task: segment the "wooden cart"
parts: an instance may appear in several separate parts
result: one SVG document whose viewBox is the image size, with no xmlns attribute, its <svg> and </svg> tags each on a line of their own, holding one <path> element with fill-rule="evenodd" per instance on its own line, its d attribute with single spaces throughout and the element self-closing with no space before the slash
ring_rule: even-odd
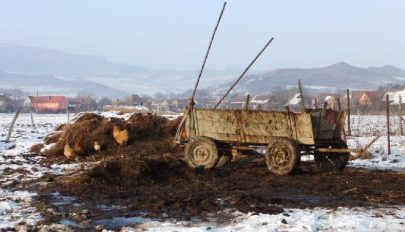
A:
<svg viewBox="0 0 405 232">
<path fill-rule="evenodd" d="M 186 111 L 175 138 L 175 143 L 179 145 L 185 145 L 185 158 L 191 167 L 197 167 L 212 168 L 226 165 L 232 159 L 232 155 L 237 150 L 251 150 L 262 148 L 266 149 L 266 163 L 270 172 L 280 175 L 285 175 L 293 172 L 298 166 L 302 155 L 313 155 L 318 166 L 323 170 L 342 170 L 349 160 L 349 150 L 346 143 L 342 138 L 342 133 L 345 121 L 345 111 L 337 111 L 323 108 L 319 110 L 308 109 L 299 113 L 287 111 L 224 110 L 212 109 L 196 109 L 191 103 Z"/>
</svg>

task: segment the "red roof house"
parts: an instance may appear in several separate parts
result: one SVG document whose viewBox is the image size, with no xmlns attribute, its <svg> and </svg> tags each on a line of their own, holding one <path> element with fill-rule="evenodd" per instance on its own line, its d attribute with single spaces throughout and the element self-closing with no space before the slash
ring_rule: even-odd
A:
<svg viewBox="0 0 405 232">
<path fill-rule="evenodd" d="M 43 113 L 53 113 L 62 112 L 66 110 L 68 105 L 68 101 L 66 97 L 62 96 L 28 96 L 26 100 L 24 102 L 24 106 L 27 107 L 31 108 L 34 112 Z"/>
</svg>

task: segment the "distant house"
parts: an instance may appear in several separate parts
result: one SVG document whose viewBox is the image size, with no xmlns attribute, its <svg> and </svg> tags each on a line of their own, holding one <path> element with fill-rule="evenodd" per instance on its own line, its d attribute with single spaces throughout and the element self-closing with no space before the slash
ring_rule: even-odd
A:
<svg viewBox="0 0 405 232">
<path fill-rule="evenodd" d="M 286 105 L 289 106 L 295 106 L 301 103 L 301 95 L 298 93 L 296 94 L 288 101 Z"/>
<path fill-rule="evenodd" d="M 144 105 L 144 100 L 139 96 L 135 94 L 133 94 L 129 96 L 120 100 L 121 103 L 128 106 L 140 106 Z"/>
<path fill-rule="evenodd" d="M 188 99 L 174 99 L 169 102 L 170 104 L 171 111 L 178 112 L 182 112 L 188 104 Z"/>
<path fill-rule="evenodd" d="M 94 98 L 90 96 L 77 96 L 79 97 L 69 98 L 68 101 L 68 107 L 70 112 L 75 112 L 77 113 L 81 111 L 89 111 L 97 109 L 97 104 Z"/>
<path fill-rule="evenodd" d="M 380 102 L 383 95 L 381 92 L 375 91 L 354 90 L 353 90 L 351 91 L 350 92 L 350 100 L 352 105 L 357 106 L 362 106 L 373 105 Z"/>
<path fill-rule="evenodd" d="M 405 103 L 405 88 L 404 90 L 392 92 L 386 92 L 383 96 L 381 100 L 384 101 L 386 101 L 386 95 L 390 96 L 389 97 L 389 101 L 390 101 L 392 105 L 399 105 L 399 98 L 401 97 L 402 104 L 403 103 Z"/>
<path fill-rule="evenodd" d="M 82 109 L 83 101 L 79 98 L 69 98 L 68 101 L 68 106 L 69 112 L 74 112 L 81 111 Z"/>
<path fill-rule="evenodd" d="M 272 106 L 276 103 L 271 101 L 272 100 L 272 96 L 270 95 L 256 95 L 251 99 L 250 104 L 252 109 L 260 109 L 258 108 L 265 110 L 270 110 L 271 106 Z"/>
<path fill-rule="evenodd" d="M 10 103 L 8 98 L 5 95 L 1 94 L 0 95 L 0 112 L 3 113 L 8 111 Z"/>
<path fill-rule="evenodd" d="M 270 110 L 270 109 L 274 102 L 271 102 L 272 96 L 270 95 L 254 95 L 256 96 L 251 96 L 249 100 L 249 109 L 257 109 Z M 230 100 L 230 102 L 231 108 L 236 109 L 245 109 L 246 107 L 247 96 L 236 96 Z"/>
<path fill-rule="evenodd" d="M 216 104 L 217 104 L 219 100 L 215 98 L 206 98 L 208 99 L 204 99 L 204 102 L 201 107 L 211 109 L 209 108 L 214 108 Z M 223 105 L 229 105 L 229 101 L 228 99 L 224 99 L 223 101 Z"/>
<path fill-rule="evenodd" d="M 150 108 L 155 111 L 170 111 L 171 109 L 169 100 L 163 99 L 152 99 L 150 103 Z"/>
<path fill-rule="evenodd" d="M 229 102 L 231 108 L 234 109 L 244 109 L 246 104 L 247 96 L 243 96 L 239 95 L 234 97 L 230 100 L 230 104 Z"/>
<path fill-rule="evenodd" d="M 66 111 L 68 105 L 68 101 L 66 97 L 62 96 L 28 96 L 25 100 L 23 104 L 25 108 L 31 108 L 34 112 L 43 113 L 54 113 Z"/>
<path fill-rule="evenodd" d="M 322 93 L 316 96 L 313 96 L 311 101 L 310 104 L 312 108 L 317 108 L 315 109 L 323 108 L 325 102 L 328 109 L 333 109 L 337 110 L 339 107 L 339 101 L 340 103 L 340 107 L 342 107 L 342 103 L 341 94 Z"/>
</svg>

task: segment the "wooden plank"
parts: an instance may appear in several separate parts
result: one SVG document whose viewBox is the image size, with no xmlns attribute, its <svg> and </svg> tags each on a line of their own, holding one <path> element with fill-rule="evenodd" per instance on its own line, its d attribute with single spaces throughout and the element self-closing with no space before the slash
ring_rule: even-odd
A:
<svg viewBox="0 0 405 232">
<path fill-rule="evenodd" d="M 318 148 L 317 151 L 323 153 L 330 153 L 328 152 L 335 153 L 344 153 L 348 152 L 361 153 L 365 150 L 363 149 L 359 149 L 343 148 Z"/>
</svg>

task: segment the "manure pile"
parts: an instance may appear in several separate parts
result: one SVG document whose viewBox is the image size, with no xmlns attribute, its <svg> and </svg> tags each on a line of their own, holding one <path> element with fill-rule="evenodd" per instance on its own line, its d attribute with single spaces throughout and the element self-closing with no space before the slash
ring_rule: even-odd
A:
<svg viewBox="0 0 405 232">
<path fill-rule="evenodd" d="M 76 156 L 86 156 L 94 154 L 98 152 L 107 156 L 116 154 L 119 151 L 127 150 L 131 147 L 145 141 L 152 143 L 157 142 L 165 142 L 168 152 L 172 149 L 169 140 L 172 140 L 178 126 L 179 120 L 169 120 L 165 118 L 151 114 L 143 114 L 139 113 L 131 115 L 127 120 L 119 118 L 106 118 L 100 115 L 92 113 L 86 113 L 79 117 L 72 123 L 59 126 L 54 133 L 47 136 L 44 140 L 45 145 L 54 144 L 52 147 L 44 152 L 46 156 L 63 156 L 67 145 L 73 149 Z M 126 131 L 126 140 L 125 144 L 119 144 L 113 135 L 115 126 L 120 131 Z M 99 146 L 99 150 L 95 146 L 96 142 Z M 38 150 L 38 148 L 33 150 Z"/>
</svg>

